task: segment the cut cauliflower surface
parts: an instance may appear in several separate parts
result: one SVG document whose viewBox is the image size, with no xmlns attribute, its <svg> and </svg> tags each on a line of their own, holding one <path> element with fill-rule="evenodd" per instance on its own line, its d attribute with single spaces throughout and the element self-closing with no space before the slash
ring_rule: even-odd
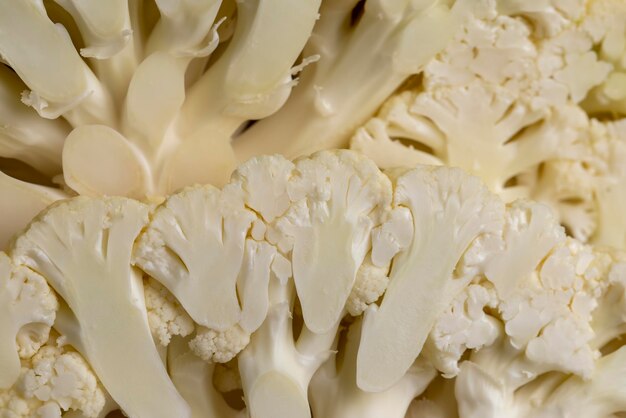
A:
<svg viewBox="0 0 626 418">
<path fill-rule="evenodd" d="M 68 346 L 60 346 L 52 339 L 27 360 L 22 360 L 21 371 L 18 379 L 10 389 L 0 390 L 0 418 L 57 418 L 67 411 L 78 411 L 88 418 L 94 418 L 98 417 L 105 404 L 105 393 L 96 376 L 82 356 Z"/>
</svg>

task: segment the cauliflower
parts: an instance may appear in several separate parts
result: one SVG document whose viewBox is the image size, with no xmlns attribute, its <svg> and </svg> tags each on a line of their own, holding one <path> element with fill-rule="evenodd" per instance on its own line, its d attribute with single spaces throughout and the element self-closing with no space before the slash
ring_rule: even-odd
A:
<svg viewBox="0 0 626 418">
<path fill-rule="evenodd" d="M 59 340 L 55 344 L 55 338 L 52 338 L 30 358 L 22 361 L 21 369 L 18 379 L 10 389 L 0 390 L 0 416 L 8 418 L 28 418 L 32 417 L 45 418 L 51 418 L 60 417 L 64 411 L 79 411 L 87 418 L 98 418 L 105 405 L 105 393 L 99 382 L 87 363 L 78 353 L 67 346 L 57 345 Z"/>
<path fill-rule="evenodd" d="M 54 323 L 58 306 L 57 298 L 43 277 L 23 266 L 15 266 L 5 253 L 0 252 L 0 368 L 2 372 L 0 376 L 0 388 L 5 389 L 12 386 L 20 374 L 20 359 L 27 359 L 34 355 L 48 339 L 51 328 Z"/>
<path fill-rule="evenodd" d="M 507 296 L 499 298 L 499 303 L 493 314 L 503 322 L 502 332 L 496 342 L 471 354 L 468 361 L 462 363 L 456 382 L 456 394 L 461 417 L 501 416 L 505 411 L 513 416 L 529 416 L 526 397 L 530 395 L 520 388 L 532 388 L 531 382 L 550 372 L 572 374 L 584 379 L 591 379 L 596 367 L 596 360 L 600 355 L 594 344 L 593 313 L 606 289 L 610 261 L 602 254 L 596 254 L 590 249 L 573 240 L 569 239 L 553 247 L 543 260 L 537 260 L 536 270 L 521 279 L 514 290 Z M 536 403 L 543 402 L 545 393 L 541 392 Z M 540 384 L 547 392 L 549 384 Z"/>
<path fill-rule="evenodd" d="M 93 380 L 112 397 L 100 409 L 109 412 L 117 403 L 124 413 L 136 418 L 223 416 L 287 417 L 404 415 L 415 397 L 424 392 L 423 407 L 434 413 L 456 409 L 444 401 L 454 395 L 461 417 L 540 413 L 563 403 L 549 397 L 573 375 L 586 380 L 601 372 L 599 360 L 624 331 L 625 256 L 617 250 L 595 249 L 567 236 L 548 206 L 523 200 L 506 205 L 480 181 L 457 168 L 421 166 L 380 171 L 370 160 L 351 151 L 321 152 L 292 162 L 278 155 L 254 158 L 239 168 L 225 187 L 197 186 L 187 188 L 152 206 L 127 198 L 75 198 L 58 203 L 42 213 L 12 244 L 0 267 L 5 281 L 21 277 L 52 287 L 59 300 L 43 330 L 27 326 L 10 332 L 18 346 L 53 325 L 70 351 L 92 367 Z M 23 394 L 20 372 L 2 392 L 11 409 L 57 414 L 41 389 Z M 226 362 L 237 365 L 240 384 L 214 383 Z M 161 396 L 148 404 L 144 399 L 154 392 Z M 242 393 L 246 408 L 232 400 Z M 35 361 L 22 349 L 22 362 Z M 60 408 L 81 410 L 64 401 Z"/>
<path fill-rule="evenodd" d="M 97 200 L 80 197 L 53 205 L 40 215 L 14 243 L 10 251 L 14 263 L 27 266 L 45 278 L 64 301 L 55 325 L 73 346 L 87 359 L 105 388 L 122 408 L 132 417 L 189 417 L 189 408 L 176 391 L 162 363 L 150 332 L 141 275 L 130 264 L 133 244 L 142 229 L 148 222 L 149 209 L 147 205 L 124 198 L 109 198 Z"/>
<path fill-rule="evenodd" d="M 103 418 L 116 409 L 130 418 L 253 417 L 282 418 L 398 416 L 521 417 L 616 416 L 626 412 L 621 386 L 626 310 L 626 226 L 624 219 L 626 172 L 626 5 L 621 0 L 86 0 L 0 0 L 0 303 L 0 417 Z"/>
<path fill-rule="evenodd" d="M 342 152 L 337 153 L 321 152 L 311 157 L 297 162 L 288 190 L 291 200 L 305 205 L 305 215 L 293 229 L 294 240 L 292 258 L 294 279 L 306 326 L 315 333 L 324 333 L 334 326 L 344 309 L 360 268 L 371 246 L 370 237 L 372 229 L 380 224 L 391 203 L 391 185 L 388 178 L 370 161 L 354 153 Z M 319 263 L 320 258 L 326 262 Z"/>
<path fill-rule="evenodd" d="M 218 330 L 224 330 L 236 324 L 241 314 L 236 289 L 237 277 L 242 264 L 246 234 L 254 218 L 254 214 L 245 208 L 243 200 L 233 186 L 220 191 L 210 185 L 186 189 L 169 197 L 165 204 L 157 208 L 148 227 L 141 236 L 134 252 L 134 263 L 166 287 L 180 301 L 182 306 L 198 324 Z"/>
<path fill-rule="evenodd" d="M 357 385 L 365 391 L 379 391 L 387 389 L 401 378 L 420 353 L 427 336 L 438 317 L 472 279 L 471 269 L 480 267 L 483 257 L 481 240 L 492 234 L 500 234 L 504 213 L 504 207 L 499 199 L 487 191 L 477 178 L 468 176 L 459 169 L 420 167 L 395 174 L 394 205 L 407 207 L 411 211 L 414 235 L 411 243 L 393 259 L 389 285 L 379 307 L 372 306 L 365 314 L 357 364 Z M 402 324 L 403 333 L 396 333 L 394 324 Z"/>
<path fill-rule="evenodd" d="M 357 130 L 351 141 L 351 148 L 363 152 L 383 167 L 420 163 L 458 166 L 482 178 L 491 190 L 499 194 L 508 202 L 520 198 L 530 198 L 547 203 L 556 210 L 560 221 L 575 238 L 623 247 L 619 228 L 604 228 L 604 218 L 614 219 L 611 208 L 619 206 L 619 169 L 613 163 L 622 157 L 612 158 L 617 150 L 607 155 L 605 146 L 598 148 L 596 136 L 608 136 L 598 131 L 603 129 L 616 137 L 614 124 L 619 125 L 619 96 L 625 36 L 623 22 L 626 10 L 620 1 L 547 1 L 488 0 L 479 2 L 454 38 L 443 51 L 426 65 L 422 82 L 389 98 L 376 115 Z M 607 113 L 607 109 L 614 109 L 616 122 L 598 121 L 593 117 Z"/>
</svg>

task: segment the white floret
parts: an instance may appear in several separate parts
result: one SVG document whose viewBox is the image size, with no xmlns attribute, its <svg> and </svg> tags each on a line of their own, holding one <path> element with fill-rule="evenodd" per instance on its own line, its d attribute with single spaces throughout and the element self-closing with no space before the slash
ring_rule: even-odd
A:
<svg viewBox="0 0 626 418">
<path fill-rule="evenodd" d="M 391 183 L 372 161 L 354 152 L 342 150 L 320 152 L 297 162 L 294 175 L 288 186 L 291 201 L 303 203 L 307 209 L 300 214 L 306 215 L 290 233 L 294 240 L 292 256 L 293 276 L 305 323 L 313 332 L 324 333 L 333 327 L 343 314 L 346 302 L 354 285 L 359 268 L 370 250 L 372 230 L 382 223 L 391 203 Z"/>
<path fill-rule="evenodd" d="M 501 327 L 497 319 L 486 313 L 484 309 L 492 309 L 497 306 L 498 300 L 495 289 L 487 283 L 482 284 L 471 284 L 455 299 L 449 309 L 440 316 L 429 336 L 424 349 L 424 355 L 433 365 L 447 377 L 455 376 L 459 371 L 458 363 L 466 350 L 478 350 L 485 346 L 492 345 L 501 333 Z"/>
<path fill-rule="evenodd" d="M 356 276 L 355 282 L 348 299 L 346 303 L 346 310 L 353 316 L 358 316 L 362 314 L 369 305 L 376 302 L 383 294 L 389 282 L 388 272 L 390 267 L 379 267 L 372 263 L 368 256 L 359 269 Z"/>
<path fill-rule="evenodd" d="M 105 393 L 94 373 L 80 354 L 66 346 L 57 346 L 52 340 L 44 346 L 31 358 L 22 362 L 22 369 L 18 380 L 10 390 L 0 391 L 0 416 L 10 418 L 32 417 L 43 418 L 61 417 L 62 413 L 68 411 L 77 411 L 89 418 L 99 417 L 100 411 L 105 407 Z"/>
<path fill-rule="evenodd" d="M 527 357 L 536 364 L 542 364 L 551 369 L 588 377 L 593 369 L 596 352 L 589 344 L 594 336 L 590 323 L 592 310 L 596 307 L 597 289 L 599 285 L 594 279 L 587 280 L 585 273 L 593 261 L 593 255 L 587 247 L 582 247 L 574 241 L 569 241 L 568 245 L 556 249 L 544 261 L 535 274 L 528 276 L 523 285 L 510 296 L 503 300 L 499 308 L 505 324 L 505 330 L 513 346 L 525 352 Z"/>
<path fill-rule="evenodd" d="M 192 333 L 195 329 L 195 325 L 193 321 L 167 289 L 151 278 L 144 281 L 144 293 L 149 324 L 153 335 L 164 346 L 168 345 L 172 337 L 177 335 L 183 337 Z"/>
<path fill-rule="evenodd" d="M 202 359 L 207 362 L 225 363 L 231 360 L 245 348 L 250 343 L 250 334 L 237 325 L 224 331 L 219 331 L 200 327 L 196 336 L 190 341 L 189 345 L 193 353 Z"/>
</svg>

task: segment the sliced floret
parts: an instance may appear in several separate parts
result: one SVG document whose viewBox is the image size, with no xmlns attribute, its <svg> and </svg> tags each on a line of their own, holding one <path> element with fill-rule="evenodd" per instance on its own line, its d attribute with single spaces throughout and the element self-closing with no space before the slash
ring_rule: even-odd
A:
<svg viewBox="0 0 626 418">
<path fill-rule="evenodd" d="M 599 58 L 605 63 L 610 65 L 610 72 L 597 87 L 590 91 L 582 105 L 587 111 L 593 114 L 609 113 L 622 116 L 626 115 L 626 4 L 619 0 L 590 1 L 587 13 L 581 24 L 582 30 L 586 32 L 593 41 L 594 47 L 598 52 Z"/>
<path fill-rule="evenodd" d="M 503 335 L 503 329 L 500 320 L 485 311 L 494 312 L 503 300 L 507 299 L 516 289 L 519 283 L 531 274 L 543 259 L 558 245 L 565 241 L 564 229 L 557 223 L 549 207 L 540 204 L 523 201 L 516 201 L 507 208 L 502 237 L 495 237 L 489 244 L 491 251 L 487 259 L 484 274 L 475 278 L 474 283 L 467 287 L 438 319 L 427 341 L 424 354 L 440 371 L 449 377 L 455 376 L 459 371 L 459 362 L 467 350 L 478 350 L 491 345 Z"/>
<path fill-rule="evenodd" d="M 421 394 L 436 376 L 436 371 L 425 359 L 419 358 L 409 369 L 399 382 L 383 392 L 366 392 L 358 388 L 356 384 L 356 361 L 360 339 L 361 319 L 357 319 L 350 327 L 347 333 L 345 346 L 340 347 L 341 355 L 341 360 L 338 359 L 338 353 L 334 354 L 316 374 L 311 383 L 311 404 L 314 416 L 329 418 L 404 418 L 412 400 Z"/>
<path fill-rule="evenodd" d="M 210 186 L 190 188 L 170 197 L 166 202 L 157 208 L 150 224 L 139 240 L 135 248 L 134 262 L 169 289 L 199 326 L 196 335 L 191 341 L 191 349 L 200 357 L 208 361 L 226 362 L 230 360 L 246 346 L 250 336 L 264 321 L 269 308 L 268 291 L 271 265 L 277 253 L 277 248 L 264 240 L 268 226 L 284 213 L 291 203 L 287 194 L 287 183 L 294 165 L 284 158 L 276 156 L 251 160 L 236 171 L 230 184 L 221 191 Z"/>
<path fill-rule="evenodd" d="M 139 239 L 134 251 L 133 259 L 135 264 L 167 288 L 174 295 L 196 323 L 206 327 L 222 331 L 238 323 L 241 314 L 236 287 L 237 278 L 243 262 L 245 239 L 255 215 L 245 207 L 235 188 L 227 188 L 221 191 L 212 186 L 196 186 L 184 190 L 169 197 L 164 204 L 157 208 L 150 223 Z"/>
<path fill-rule="evenodd" d="M 0 371 L 0 388 L 6 389 L 13 385 L 20 372 L 20 358 L 27 359 L 37 352 L 48 339 L 51 328 L 54 323 L 58 306 L 57 298 L 43 277 L 26 267 L 20 266 L 14 266 L 9 257 L 4 253 L 0 252 Z"/>
<path fill-rule="evenodd" d="M 59 203 L 42 213 L 14 243 L 11 252 L 14 262 L 27 266 L 43 276 L 65 303 L 61 306 L 55 326 L 87 360 L 108 392 L 128 415 L 140 418 L 177 417 L 189 417 L 189 409 L 169 378 L 151 334 L 149 327 L 141 273 L 130 265 L 133 243 L 148 221 L 149 206 L 124 198 L 89 199 L 81 197 Z"/>
<path fill-rule="evenodd" d="M 402 377 L 420 353 L 428 335 L 438 318 L 446 309 L 480 269 L 485 257 L 483 243 L 489 236 L 501 234 L 504 215 L 504 205 L 496 196 L 491 194 L 477 178 L 469 176 L 460 169 L 421 167 L 396 173 L 395 184 L 394 205 L 407 207 L 412 215 L 414 235 L 410 244 L 393 259 L 389 285 L 379 307 L 366 311 L 357 363 L 357 380 L 359 388 L 369 391 L 381 391 L 390 387 Z M 403 333 L 395 332 L 400 323 Z"/>
<path fill-rule="evenodd" d="M 353 152 L 340 151 L 336 152 L 321 152 L 297 162 L 293 178 L 289 184 L 290 200 L 305 204 L 304 217 L 291 233 L 294 240 L 292 256 L 294 279 L 306 326 L 313 332 L 324 333 L 334 326 L 345 310 L 345 306 L 356 280 L 357 274 L 371 247 L 371 231 L 380 224 L 391 203 L 391 184 L 388 178 L 369 160 Z"/>
<path fill-rule="evenodd" d="M 623 209 L 626 204 L 626 168 L 623 162 L 626 157 L 626 118 L 615 122 L 608 122 L 592 121 L 590 127 L 590 134 L 592 138 L 594 150 L 605 164 L 605 169 L 601 171 L 595 180 L 595 192 L 597 211 L 597 228 L 592 237 L 592 242 L 602 245 L 606 245 L 626 250 L 626 221 L 623 215 Z"/>
<path fill-rule="evenodd" d="M 593 348 L 602 349 L 610 343 L 620 339 L 626 332 L 626 254 L 613 250 L 605 249 L 597 255 L 602 261 L 602 263 L 597 263 L 602 270 L 606 280 L 604 284 L 607 288 L 598 302 L 598 306 L 593 312 L 592 327 L 594 331 Z"/>
<path fill-rule="evenodd" d="M 559 225 L 550 208 L 544 205 L 523 201 L 517 201 L 507 208 L 503 233 L 502 249 L 488 263 L 485 273 L 486 277 L 494 284 L 500 298 L 505 299 L 514 291 L 520 281 L 529 276 L 552 249 L 565 241 L 565 234 L 563 228 Z"/>
<path fill-rule="evenodd" d="M 578 160 L 558 159 L 545 162 L 542 167 L 540 175 L 536 175 L 533 179 L 523 179 L 522 182 L 532 184 L 531 199 L 549 205 L 558 215 L 560 223 L 566 228 L 568 235 L 587 243 L 595 233 L 599 222 L 596 198 L 597 194 L 598 175 L 602 172 L 603 162 L 589 151 L 584 159 Z"/>
</svg>

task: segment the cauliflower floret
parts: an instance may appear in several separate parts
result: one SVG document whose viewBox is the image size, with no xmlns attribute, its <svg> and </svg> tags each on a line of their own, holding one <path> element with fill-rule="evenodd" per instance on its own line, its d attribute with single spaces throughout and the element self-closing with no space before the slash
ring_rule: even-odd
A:
<svg viewBox="0 0 626 418">
<path fill-rule="evenodd" d="M 65 303 L 60 305 L 55 326 L 92 366 L 106 390 L 128 415 L 136 416 L 189 418 L 190 412 L 187 405 L 177 392 L 168 375 L 152 336 L 148 322 L 142 275 L 131 264 L 132 249 L 137 237 L 149 220 L 149 205 L 122 197 L 108 197 L 96 199 L 77 197 L 54 205 L 41 214 L 15 242 L 11 250 L 14 261 L 40 273 L 48 281 Z M 146 395 L 155 393 L 160 395 L 145 403 Z"/>
<path fill-rule="evenodd" d="M 373 228 L 381 224 L 391 204 L 391 183 L 373 162 L 354 152 L 342 150 L 330 152 L 324 151 L 298 161 L 287 190 L 293 202 L 304 201 L 307 209 L 299 226 L 293 229 L 290 235 L 295 238 L 292 255 L 293 275 L 306 326 L 314 332 L 323 333 L 329 330 L 343 315 L 346 303 L 354 285 L 358 271 L 371 247 L 371 235 Z"/>
<path fill-rule="evenodd" d="M 477 350 L 494 343 L 501 333 L 501 325 L 497 319 L 484 312 L 486 308 L 493 309 L 497 307 L 498 301 L 495 289 L 487 283 L 469 285 L 453 302 L 449 309 L 441 315 L 435 324 L 424 347 L 424 355 L 433 365 L 447 377 L 455 376 L 459 371 L 458 362 L 467 349 Z"/>
<path fill-rule="evenodd" d="M 583 379 L 592 378 L 599 353 L 594 342 L 595 333 L 592 324 L 593 313 L 607 288 L 610 260 L 604 253 L 597 253 L 572 238 L 558 244 L 543 260 L 538 260 L 535 270 L 525 276 L 509 294 L 499 295 L 499 305 L 490 313 L 504 323 L 503 332 L 495 343 L 471 354 L 468 361 L 461 364 L 456 386 L 459 409 L 464 417 L 501 416 L 509 413 L 513 416 L 535 416 L 528 412 L 529 403 L 524 400 L 526 395 L 517 395 L 526 391 L 516 392 L 521 388 L 532 388 L 529 383 L 543 375 L 552 372 L 575 375 Z M 545 398 L 545 394 L 538 394 L 538 398 Z"/>
<path fill-rule="evenodd" d="M 438 318 L 470 282 L 474 274 L 481 271 L 481 265 L 487 257 L 479 251 L 469 250 L 475 245 L 485 253 L 490 246 L 483 247 L 481 240 L 492 235 L 500 236 L 504 219 L 504 206 L 501 200 L 489 192 L 479 180 L 456 168 L 419 166 L 413 169 L 390 174 L 395 177 L 394 205 L 408 208 L 411 214 L 414 234 L 406 249 L 394 257 L 389 278 L 389 285 L 379 307 L 372 305 L 365 315 L 357 365 L 357 381 L 360 388 L 367 391 L 381 391 L 391 386 L 401 378 L 418 356 L 428 335 Z M 403 333 L 396 332 L 397 324 L 402 324 Z M 471 254 L 464 262 L 465 253 Z"/>
<path fill-rule="evenodd" d="M 371 259 L 368 256 L 363 263 L 358 269 L 354 285 L 349 296 L 345 307 L 352 316 L 358 316 L 362 314 L 369 305 L 377 301 L 383 294 L 388 284 L 389 280 L 388 273 L 390 267 L 379 267 L 372 263 Z"/>
<path fill-rule="evenodd" d="M 13 387 L 5 391 L 0 391 L 0 416 L 8 418 L 53 418 L 60 417 L 63 411 L 80 411 L 85 417 L 93 418 L 98 417 L 105 404 L 105 393 L 94 373 L 82 356 L 67 346 L 57 346 L 52 339 L 31 358 L 22 362 L 22 368 L 19 378 Z"/>
<path fill-rule="evenodd" d="M 250 334 L 237 325 L 224 331 L 218 331 L 201 327 L 199 329 L 196 336 L 188 343 L 193 353 L 205 361 L 210 362 L 225 363 L 231 360 L 249 344 L 250 340 Z"/>
<path fill-rule="evenodd" d="M 245 207 L 239 186 L 231 185 L 221 190 L 208 185 L 190 187 L 170 196 L 155 212 L 149 225 L 139 238 L 134 250 L 134 263 L 169 290 L 196 323 L 212 329 L 223 330 L 237 324 L 241 314 L 236 288 L 237 277 L 241 268 L 244 254 L 244 242 L 255 215 Z"/>
<path fill-rule="evenodd" d="M 532 39 L 532 31 L 522 19 L 498 15 L 494 12 L 485 18 L 470 17 L 453 42 L 425 67 L 423 86 L 418 89 L 405 91 L 390 99 L 377 116 L 359 129 L 353 138 L 351 148 L 364 152 L 383 167 L 412 163 L 441 164 L 460 167 L 482 178 L 491 190 L 501 194 L 508 201 L 518 197 L 529 197 L 530 190 L 517 184 L 518 176 L 537 170 L 541 163 L 564 155 L 580 157 L 583 153 L 578 144 L 579 131 L 586 126 L 584 112 L 566 106 L 572 88 L 554 77 L 560 68 L 556 63 L 549 68 L 548 48 L 544 51 Z M 552 46 L 555 54 L 566 47 Z M 538 61 L 541 54 L 546 55 L 545 63 Z"/>
<path fill-rule="evenodd" d="M 144 293 L 149 324 L 153 335 L 164 346 L 168 345 L 172 337 L 178 335 L 184 337 L 192 333 L 195 329 L 195 325 L 193 321 L 167 289 L 151 278 L 144 280 Z"/>
<path fill-rule="evenodd" d="M 362 126 L 352 138 L 351 148 L 367 154 L 382 167 L 415 164 L 440 164 L 460 167 L 480 177 L 507 202 L 520 198 L 530 198 L 550 204 L 557 212 L 560 221 L 574 237 L 584 240 L 618 241 L 626 249 L 620 228 L 603 228 L 600 217 L 605 213 L 616 218 L 613 208 L 624 207 L 624 201 L 615 172 L 607 172 L 608 158 L 602 158 L 595 149 L 594 126 L 602 123 L 591 120 L 583 109 L 596 111 L 602 114 L 621 112 L 618 102 L 624 102 L 626 40 L 624 20 L 626 9 L 621 1 L 546 0 L 542 2 L 510 0 L 487 1 L 469 17 L 451 43 L 425 66 L 423 81 L 419 87 L 403 91 L 389 99 L 376 116 Z M 620 224 L 622 220 L 617 219 L 607 224 Z"/>
<path fill-rule="evenodd" d="M 568 240 L 566 244 L 555 249 L 543 262 L 536 272 L 530 275 L 515 292 L 501 302 L 499 310 L 505 323 L 505 330 L 514 348 L 524 350 L 530 362 L 555 370 L 589 376 L 593 368 L 596 353 L 589 345 L 594 335 L 590 324 L 592 311 L 597 305 L 596 299 L 599 295 L 601 284 L 593 277 L 586 277 L 585 274 L 594 261 L 594 255 L 588 247 L 582 246 L 574 240 Z"/>
<path fill-rule="evenodd" d="M 30 269 L 23 266 L 15 266 L 4 252 L 0 252 L 0 371 L 0 388 L 8 388 L 14 383 L 19 374 L 20 366 L 20 358 L 28 360 L 47 340 L 52 326 L 55 320 L 58 307 L 57 298 L 43 277 Z"/>
</svg>

